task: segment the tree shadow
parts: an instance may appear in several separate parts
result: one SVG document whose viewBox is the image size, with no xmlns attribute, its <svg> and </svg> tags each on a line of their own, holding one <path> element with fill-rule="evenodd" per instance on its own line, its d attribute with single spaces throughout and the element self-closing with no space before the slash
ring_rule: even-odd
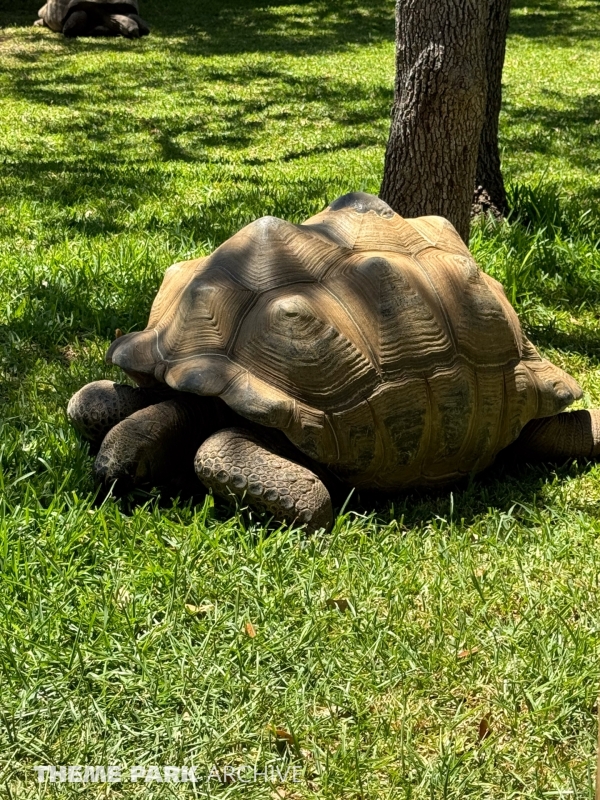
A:
<svg viewBox="0 0 600 800">
<path fill-rule="evenodd" d="M 565 93 L 542 89 L 541 94 L 549 99 L 546 105 L 539 103 L 516 108 L 511 102 L 510 97 L 506 98 L 502 108 L 503 122 L 501 127 L 502 137 L 513 152 L 527 151 L 548 156 L 554 155 L 566 159 L 572 164 L 579 167 L 594 170 L 600 167 L 600 91 L 574 97 Z M 522 132 L 522 125 L 528 123 L 535 127 L 531 132 Z M 556 108 L 557 104 L 564 108 Z"/>
<path fill-rule="evenodd" d="M 355 45 L 394 40 L 394 0 L 311 0 L 301 4 L 291 0 L 205 0 L 201 3 L 192 3 L 187 0 L 144 0 L 141 11 L 152 27 L 151 37 L 173 39 L 165 45 L 171 49 L 199 55 L 230 55 L 240 53 L 291 53 L 336 51 Z M 596 39 L 600 34 L 600 8 L 597 0 L 584 0 L 577 4 L 559 0 L 513 0 L 509 34 L 534 39 L 552 39 L 558 44 L 567 45 Z M 30 26 L 37 15 L 41 0 L 0 0 L 0 27 L 11 25 Z M 106 43 L 84 38 L 85 49 L 106 48 Z M 121 49 L 118 40 L 114 40 L 110 45 Z"/>
<path fill-rule="evenodd" d="M 383 145 L 378 135 L 365 127 L 375 119 L 387 120 L 393 94 L 386 78 L 376 87 L 364 87 L 344 73 L 317 80 L 312 76 L 300 76 L 267 63 L 194 64 L 193 69 L 184 62 L 167 60 L 155 73 L 140 75 L 136 63 L 119 62 L 118 76 L 106 62 L 81 74 L 51 68 L 63 64 L 65 56 L 97 52 L 121 54 L 160 47 L 161 52 L 183 51 L 206 56 L 256 52 L 291 53 L 334 51 L 362 43 L 393 39 L 393 4 L 388 0 L 340 0 L 313 0 L 300 6 L 287 0 L 190 3 L 179 0 L 147 0 L 144 13 L 155 20 L 155 38 L 145 42 L 85 39 L 72 41 L 50 34 L 32 33 L 43 42 L 47 36 L 60 46 L 57 52 L 47 52 L 39 64 L 31 47 L 12 55 L 23 66 L 6 68 L 8 93 L 36 105 L 78 109 L 79 117 L 49 121 L 47 131 L 81 143 L 81 152 L 69 151 L 69 163 L 43 153 L 30 161 L 21 153 L 9 153 L 5 169 L 10 177 L 24 176 L 25 193 L 33 199 L 62 200 L 76 184 L 91 197 L 133 186 L 121 166 L 140 162 L 131 134 L 135 130 L 147 147 L 157 148 L 163 162 L 223 163 L 225 149 L 235 156 L 265 134 L 271 121 L 285 118 L 285 106 L 297 102 L 326 106 L 332 122 L 349 127 L 362 126 L 360 132 L 350 131 L 344 139 L 242 159 L 250 167 L 278 160 L 286 162 L 337 150 Z M 506 97 L 503 109 L 502 138 L 514 149 L 546 155 L 557 154 L 579 167 L 600 166 L 600 94 L 591 92 L 583 99 L 546 91 L 549 104 L 516 109 Z M 593 27 L 581 28 L 580 19 L 592 20 L 600 5 L 596 0 L 574 6 L 561 0 L 547 0 L 536 6 L 540 13 L 523 16 L 524 0 L 517 0 L 511 31 L 523 35 L 525 20 L 529 36 L 552 36 L 553 24 L 570 37 L 600 35 Z M 145 114 L 138 93 L 152 89 L 179 96 L 182 109 L 199 101 L 211 108 L 204 116 L 168 113 L 160 117 Z M 249 98 L 211 96 L 212 84 L 243 86 L 265 82 L 264 96 Z M 35 12 L 38 3 L 27 3 L 16 11 L 0 5 L 0 25 Z M 90 168 L 82 166 L 91 153 L 93 144 L 95 164 L 103 162 L 99 180 Z M 154 192 L 160 182 L 159 175 L 145 174 L 149 182 L 143 193 Z M 528 122 L 535 124 L 537 131 L 510 133 L 517 125 Z M 129 105 L 131 114 L 111 114 L 112 107 Z M 561 112 L 554 107 L 557 101 L 571 107 Z M 307 109 L 308 118 L 323 111 Z"/>
<path fill-rule="evenodd" d="M 417 488 L 388 495 L 364 492 L 352 494 L 346 507 L 347 511 L 366 516 L 373 514 L 381 524 L 400 519 L 407 528 L 427 524 L 441 518 L 469 526 L 492 511 L 510 513 L 518 519 L 522 510 L 544 504 L 543 495 L 552 484 L 586 475 L 594 466 L 594 462 L 572 460 L 561 464 L 512 462 L 509 450 L 500 453 L 493 465 L 481 473 L 473 475 L 454 484 L 438 488 Z M 600 510 L 600 501 L 581 501 L 585 506 L 585 511 L 597 514 Z"/>
<path fill-rule="evenodd" d="M 274 53 L 333 52 L 354 45 L 394 40 L 394 4 L 391 0 L 314 0 L 300 4 L 292 0 L 205 0 L 201 3 L 194 3 L 187 0 L 145 0 L 140 11 L 150 24 L 152 38 L 162 37 L 173 40 L 164 44 L 167 49 L 206 56 L 246 53 Z M 9 0 L 0 0 L 0 27 L 11 25 L 31 25 L 37 17 L 39 2 L 24 1 L 19 8 L 13 8 Z M 87 38 L 79 40 L 86 49 L 106 48 L 107 43 Z M 115 39 L 115 46 L 121 47 Z"/>
<path fill-rule="evenodd" d="M 511 13 L 509 29 L 509 36 L 519 36 L 532 39 L 551 39 L 555 45 L 568 46 L 578 42 L 592 41 L 600 37 L 600 5 L 597 0 L 583 0 L 578 4 L 561 0 L 514 0 L 511 4 Z"/>
<path fill-rule="evenodd" d="M 277 161 L 288 162 L 320 154 L 381 144 L 377 132 L 367 125 L 375 119 L 386 119 L 389 113 L 390 89 L 384 84 L 369 88 L 343 76 L 318 85 L 312 77 L 289 74 L 284 68 L 266 70 L 262 66 L 243 64 L 225 71 L 209 67 L 203 80 L 195 80 L 180 66 L 165 67 L 159 76 L 144 81 L 145 88 L 156 81 L 165 93 L 177 93 L 185 107 L 186 94 L 193 91 L 198 102 L 210 109 L 204 113 L 166 113 L 160 115 L 132 102 L 140 84 L 135 65 L 123 64 L 117 84 L 105 68 L 58 80 L 46 70 L 28 65 L 12 70 L 9 93 L 14 97 L 45 107 L 52 105 L 77 108 L 77 114 L 48 119 L 44 132 L 71 144 L 55 151 L 24 152 L 17 143 L 4 145 L 5 197 L 26 197 L 34 202 L 72 205 L 74 201 L 104 202 L 124 198 L 135 209 L 149 196 L 157 196 L 166 190 L 164 173 L 159 162 L 186 162 L 221 166 L 225 164 L 254 167 Z M 277 146 L 260 154 L 242 153 L 268 132 L 268 126 L 294 113 L 285 109 L 299 103 L 305 104 L 304 117 L 319 123 L 324 105 L 332 123 L 348 129 L 346 136 L 338 130 L 335 140 L 323 142 L 322 138 L 298 149 L 282 138 Z M 215 83 L 249 84 L 261 80 L 270 82 L 263 96 L 242 97 L 231 94 L 215 99 L 211 91 Z M 123 227 L 112 216 L 94 231 L 92 221 L 69 221 L 68 226 L 83 229 L 87 234 L 119 232 Z M 111 114 L 106 104 L 89 102 L 102 87 L 110 89 L 112 102 L 131 105 L 131 114 Z"/>
</svg>

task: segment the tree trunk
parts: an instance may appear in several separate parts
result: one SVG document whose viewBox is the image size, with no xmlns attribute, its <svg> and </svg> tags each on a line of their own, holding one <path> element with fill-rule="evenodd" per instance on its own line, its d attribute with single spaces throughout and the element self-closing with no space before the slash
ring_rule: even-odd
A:
<svg viewBox="0 0 600 800">
<path fill-rule="evenodd" d="M 485 46 L 486 42 L 487 2 L 478 0 L 396 0 L 396 86 L 391 128 L 380 195 L 392 208 L 403 216 L 442 215 L 451 221 L 463 239 L 467 242 L 479 143 L 485 114 L 487 89 Z"/>
<path fill-rule="evenodd" d="M 498 129 L 502 90 L 502 77 L 509 20 L 510 0 L 489 0 L 489 6 L 487 27 L 486 70 L 488 85 L 485 115 L 479 145 L 475 185 L 474 211 L 491 211 L 497 215 L 505 215 L 508 210 L 504 183 L 501 171 L 498 141 Z"/>
</svg>

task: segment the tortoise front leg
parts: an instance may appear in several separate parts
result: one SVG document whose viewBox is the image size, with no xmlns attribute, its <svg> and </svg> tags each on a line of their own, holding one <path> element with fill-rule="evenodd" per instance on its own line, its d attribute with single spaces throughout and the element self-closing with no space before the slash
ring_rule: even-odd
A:
<svg viewBox="0 0 600 800">
<path fill-rule="evenodd" d="M 519 437 L 510 449 L 511 455 L 526 460 L 563 461 L 574 458 L 595 458 L 600 456 L 600 409 L 564 412 L 554 416 L 530 421 L 523 429 Z"/>
<path fill-rule="evenodd" d="M 80 36 L 84 36 L 89 29 L 91 24 L 91 21 L 88 15 L 85 11 L 75 11 L 68 17 L 63 26 L 63 30 L 62 31 L 65 37 L 73 38 Z"/>
<path fill-rule="evenodd" d="M 210 413 L 213 405 L 204 398 L 180 396 L 144 408 L 128 416 L 111 429 L 104 439 L 94 463 L 94 472 L 98 480 L 108 485 L 116 484 L 116 491 L 122 492 L 141 484 L 160 486 L 177 486 L 187 482 L 187 478 L 193 476 L 193 464 L 194 454 L 205 437 L 214 430 L 214 416 Z"/>
<path fill-rule="evenodd" d="M 217 432 L 206 440 L 198 450 L 195 461 L 196 472 L 201 481 L 216 493 L 224 497 L 244 497 L 247 503 L 260 512 L 271 514 L 277 521 L 306 524 L 309 530 L 330 529 L 333 523 L 333 512 L 329 493 L 322 481 L 310 470 L 282 456 L 262 445 L 256 437 L 243 429 L 229 428 Z"/>
<path fill-rule="evenodd" d="M 80 435 L 98 446 L 110 429 L 135 412 L 164 399 L 164 394 L 154 390 L 120 384 L 107 380 L 101 380 L 87 384 L 72 396 L 67 407 L 68 418 Z"/>
</svg>

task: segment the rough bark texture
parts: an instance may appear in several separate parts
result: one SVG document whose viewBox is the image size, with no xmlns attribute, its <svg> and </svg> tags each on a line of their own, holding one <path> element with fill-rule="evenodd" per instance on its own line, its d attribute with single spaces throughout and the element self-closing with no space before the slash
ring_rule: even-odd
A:
<svg viewBox="0 0 600 800">
<path fill-rule="evenodd" d="M 506 42 L 509 20 L 510 0 L 489 0 L 486 54 L 487 94 L 485 114 L 480 138 L 476 174 L 474 205 L 475 213 L 491 211 L 496 216 L 505 215 L 508 211 L 505 188 L 501 171 L 498 137 L 498 129 L 502 95 L 502 72 L 504 63 Z"/>
<path fill-rule="evenodd" d="M 435 214 L 443 216 L 452 222 L 464 240 L 468 239 L 470 213 L 476 170 L 478 149 L 486 106 L 487 85 L 486 68 L 486 32 L 488 3 L 478 0 L 398 0 L 396 7 L 396 86 L 391 128 L 380 195 L 396 212 L 408 217 Z"/>
</svg>

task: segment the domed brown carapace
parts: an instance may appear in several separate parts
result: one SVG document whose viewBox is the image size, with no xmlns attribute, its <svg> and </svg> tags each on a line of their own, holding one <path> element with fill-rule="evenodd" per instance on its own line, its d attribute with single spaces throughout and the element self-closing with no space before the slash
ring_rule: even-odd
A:
<svg viewBox="0 0 600 800">
<path fill-rule="evenodd" d="M 353 486 L 386 490 L 448 482 L 488 466 L 502 449 L 514 441 L 530 421 L 555 416 L 582 394 L 576 381 L 539 355 L 527 338 L 500 284 L 481 271 L 449 221 L 438 217 L 403 219 L 377 198 L 357 192 L 341 198 L 300 226 L 268 216 L 249 224 L 205 258 L 170 266 L 152 307 L 147 329 L 117 338 L 108 351 L 107 360 L 121 368 L 149 393 L 168 386 L 175 396 L 207 398 L 190 417 L 217 418 L 213 432 L 233 424 L 239 438 L 247 422 L 255 446 L 273 430 L 285 436 L 261 449 L 268 454 L 284 447 L 285 457 L 306 469 L 332 475 Z M 218 491 L 255 492 L 256 504 L 277 515 L 277 501 L 268 500 L 268 485 L 235 461 L 229 443 L 211 447 L 210 429 L 203 422 L 196 465 L 199 478 Z M 528 440 L 531 453 L 539 444 L 551 458 L 558 438 L 569 455 L 578 436 L 587 455 L 595 454 L 588 422 L 573 412 Z M 156 413 L 159 404 L 134 414 Z M 226 465 L 220 455 L 224 448 L 230 454 Z M 248 445 L 245 438 L 242 449 L 248 461 Z"/>
</svg>

